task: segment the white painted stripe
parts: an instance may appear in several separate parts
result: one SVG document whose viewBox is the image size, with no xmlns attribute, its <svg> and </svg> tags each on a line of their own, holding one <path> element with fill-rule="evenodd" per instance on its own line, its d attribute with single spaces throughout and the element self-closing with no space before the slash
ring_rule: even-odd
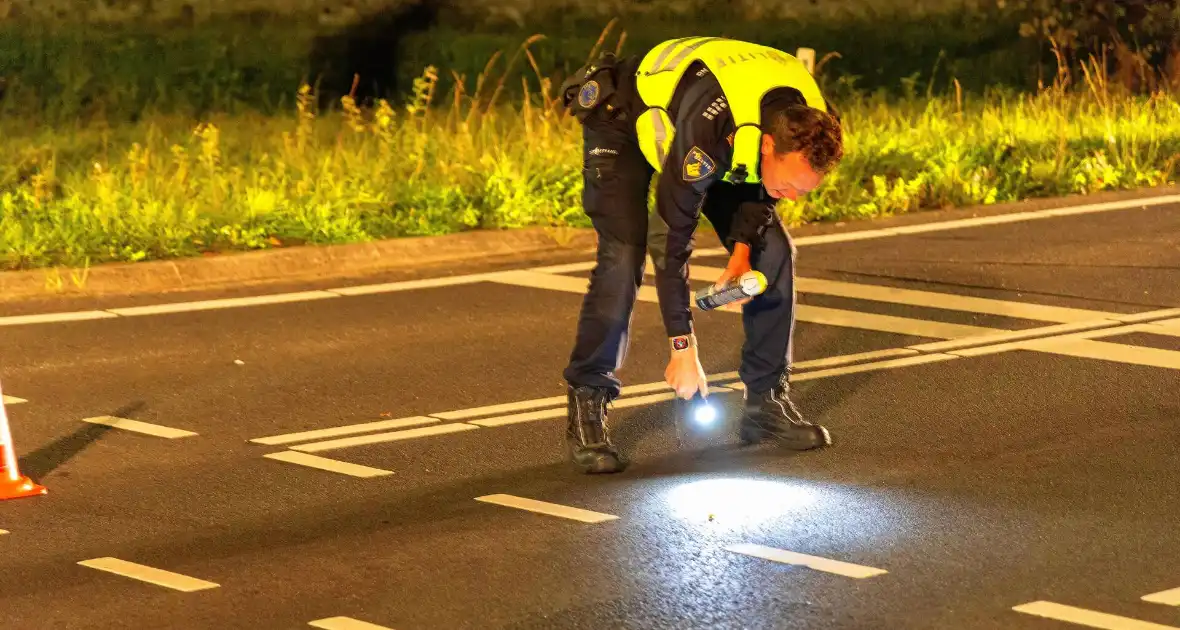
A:
<svg viewBox="0 0 1180 630">
<path fill-rule="evenodd" d="M 868 330 L 939 339 L 953 339 L 999 333 L 999 329 L 901 317 L 830 308 L 801 304 L 796 307 L 796 320 L 803 322 Z"/>
<path fill-rule="evenodd" d="M 479 501 L 509 507 L 590 523 L 598 523 L 618 519 L 617 516 L 546 502 L 505 494 L 494 494 L 475 498 Z"/>
<path fill-rule="evenodd" d="M 1168 336 L 1180 336 L 1180 319 L 1171 319 L 1173 320 L 1158 321 L 1141 324 L 1136 326 L 1138 332 L 1144 332 L 1157 335 Z"/>
<path fill-rule="evenodd" d="M 1018 612 L 1105 630 L 1180 630 L 1175 626 L 1167 626 L 1130 618 L 1044 601 L 1037 601 L 1017 606 L 1011 609 Z"/>
<path fill-rule="evenodd" d="M 1180 308 L 1169 309 L 1143 312 L 1132 314 L 1110 316 L 1110 319 L 1126 323 L 1137 323 L 1157 319 L 1172 317 L 1180 315 Z"/>
<path fill-rule="evenodd" d="M 927 354 L 883 361 L 853 365 L 823 370 L 813 371 L 795 375 L 790 378 L 791 382 L 799 382 L 833 377 L 850 374 L 907 367 L 951 360 L 961 358 L 948 354 Z M 744 385 L 740 383 L 735 383 L 728 385 L 736 391 L 744 390 Z"/>
<path fill-rule="evenodd" d="M 77 562 L 80 565 L 180 591 L 191 592 L 219 587 L 219 585 L 215 583 L 111 557 L 105 557 Z"/>
<path fill-rule="evenodd" d="M 20 398 L 6 395 L 2 395 L 2 400 L 3 404 L 8 405 L 12 405 L 25 403 L 29 402 L 27 400 Z"/>
<path fill-rule="evenodd" d="M 1092 320 L 1111 315 L 1107 312 L 1044 305 L 1032 303 L 974 297 L 943 293 L 807 278 L 796 278 L 796 287 L 799 292 L 820 294 L 851 298 L 1002 316 L 1031 320 L 1067 323 Z"/>
<path fill-rule="evenodd" d="M 108 312 L 123 316 L 137 316 L 163 314 L 264 305 L 289 303 L 340 297 L 339 295 L 326 291 L 307 291 L 259 296 L 161 304 L 145 306 L 108 309 Z"/>
<path fill-rule="evenodd" d="M 997 329 L 900 317 L 799 304 L 795 312 L 797 321 L 878 331 L 942 339 L 948 339 L 1004 332 Z M 519 286 L 584 294 L 590 284 L 587 279 L 538 273 L 526 271 L 500 273 L 493 281 Z M 644 286 L 639 289 L 638 301 L 658 303 L 658 297 L 655 287 Z"/>
<path fill-rule="evenodd" d="M 469 421 L 468 424 L 484 427 L 496 427 L 547 419 L 562 418 L 566 416 L 567 412 L 566 408 L 557 408 L 502 416 Z"/>
<path fill-rule="evenodd" d="M 433 417 L 445 420 L 460 420 L 477 417 L 551 406 L 567 403 L 567 396 L 554 396 L 543 398 L 479 407 L 475 408 L 429 414 Z"/>
<path fill-rule="evenodd" d="M 426 437 L 476 429 L 477 427 L 467 424 L 448 424 L 442 425 L 368 435 L 306 444 L 290 447 L 293 450 L 303 452 L 315 452 L 387 442 Z"/>
<path fill-rule="evenodd" d="M 118 316 L 109 312 L 94 310 L 86 311 L 64 312 L 0 317 L 0 326 L 5 326 L 50 323 L 57 323 L 114 318 Z"/>
<path fill-rule="evenodd" d="M 888 573 L 884 570 L 810 555 L 747 543 L 726 546 L 726 550 L 741 554 L 781 563 L 804 566 L 816 570 L 852 578 L 862 579 Z"/>
<path fill-rule="evenodd" d="M 1083 205 L 1041 210 L 995 215 L 985 217 L 893 227 L 881 230 L 883 236 L 922 233 L 1001 224 L 1049 218 L 1069 216 L 1113 210 L 1140 209 L 1151 206 L 1180 203 L 1180 194 Z"/>
<path fill-rule="evenodd" d="M 988 346 L 1038 337 L 1057 335 L 1100 328 L 1112 328 L 1119 322 L 1112 320 L 1096 320 L 1096 321 L 1040 327 L 1015 331 L 1000 332 L 974 337 L 912 345 L 908 348 L 924 352 L 948 352 L 976 346 Z"/>
<path fill-rule="evenodd" d="M 83 418 L 83 422 L 107 426 L 168 439 L 173 439 L 196 436 L 195 432 L 148 423 L 135 420 L 110 416 L 98 416 L 100 417 Z"/>
<path fill-rule="evenodd" d="M 386 283 L 365 285 L 359 285 L 328 289 L 326 291 L 344 296 L 354 296 L 446 287 L 483 282 L 496 274 L 493 273 L 474 274 Z"/>
<path fill-rule="evenodd" d="M 1080 339 L 1051 339 L 1027 341 L 1023 344 L 1025 349 L 1065 355 L 1073 357 L 1093 359 L 1168 369 L 1180 370 L 1180 352 L 1147 347 Z"/>
<path fill-rule="evenodd" d="M 249 440 L 249 442 L 266 445 L 275 445 L 333 437 L 345 435 L 390 429 L 396 429 L 440 422 L 437 418 L 420 416 L 380 421 L 316 430 L 259 438 Z"/>
<path fill-rule="evenodd" d="M 9 534 L 11 533 L 7 530 L 4 530 L 0 529 L 0 535 L 4 535 Z"/>
<path fill-rule="evenodd" d="M 1180 588 L 1176 588 L 1147 595 L 1141 598 L 1143 601 L 1171 606 L 1180 606 Z"/>
<path fill-rule="evenodd" d="M 796 291 L 803 293 L 811 293 L 849 298 L 994 315 L 1033 320 L 1066 323 L 1092 320 L 1118 314 L 1091 310 L 1050 306 L 1027 302 L 1021 302 L 965 296 L 954 294 L 811 278 L 797 277 L 795 281 Z M 713 282 L 724 272 L 723 268 L 690 265 L 690 278 L 694 280 Z"/>
<path fill-rule="evenodd" d="M 468 421 L 468 424 L 486 427 L 496 427 L 535 421 L 567 417 L 567 408 L 557 408 Z M 649 389 L 655 389 L 657 385 L 662 385 L 660 389 L 668 391 L 649 395 L 615 399 L 611 404 L 611 408 L 618 409 L 643 406 L 665 401 L 673 400 L 677 397 L 666 384 L 651 383 Z M 731 391 L 731 386 L 709 385 L 710 392 L 717 392 Z M 647 388 L 649 386 L 635 386 Z"/>
<path fill-rule="evenodd" d="M 347 617 L 339 616 L 338 617 L 326 618 L 309 622 L 309 626 L 326 630 L 394 630 L 392 629 Z"/>
<path fill-rule="evenodd" d="M 319 469 L 361 478 L 370 478 L 394 474 L 390 471 L 350 463 L 323 457 L 291 451 L 282 451 L 275 453 L 267 454 L 262 457 L 275 460 Z"/>
</svg>

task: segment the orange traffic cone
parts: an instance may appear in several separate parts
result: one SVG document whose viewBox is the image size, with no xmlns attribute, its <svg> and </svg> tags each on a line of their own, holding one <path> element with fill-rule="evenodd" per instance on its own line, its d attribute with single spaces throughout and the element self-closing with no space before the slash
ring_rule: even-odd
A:
<svg viewBox="0 0 1180 630">
<path fill-rule="evenodd" d="M 2 390 L 0 390 L 0 448 L 3 452 L 0 461 L 0 500 L 21 498 L 47 494 L 47 489 L 35 483 L 27 477 L 20 474 L 18 467 L 8 419 L 3 402 Z"/>
</svg>

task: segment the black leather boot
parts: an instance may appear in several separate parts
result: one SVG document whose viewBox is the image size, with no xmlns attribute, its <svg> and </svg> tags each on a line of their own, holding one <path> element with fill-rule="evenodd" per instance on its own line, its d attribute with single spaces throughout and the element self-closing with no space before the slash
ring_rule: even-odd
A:
<svg viewBox="0 0 1180 630">
<path fill-rule="evenodd" d="M 620 454 L 616 446 L 611 442 L 607 425 L 607 405 L 611 398 L 608 391 L 600 388 L 586 387 L 574 388 L 568 386 L 568 421 L 566 438 L 571 460 L 585 474 L 615 473 L 624 470 L 628 463 Z"/>
<path fill-rule="evenodd" d="M 789 387 L 784 378 L 769 391 L 761 393 L 745 392 L 744 399 L 745 413 L 740 425 L 739 436 L 745 444 L 754 444 L 767 440 L 794 450 L 809 450 L 831 445 L 830 434 L 825 427 L 806 422 L 789 397 Z"/>
</svg>

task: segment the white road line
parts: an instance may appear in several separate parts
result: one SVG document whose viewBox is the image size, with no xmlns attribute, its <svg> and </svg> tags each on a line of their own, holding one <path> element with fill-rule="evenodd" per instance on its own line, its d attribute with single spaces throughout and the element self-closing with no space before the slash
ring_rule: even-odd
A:
<svg viewBox="0 0 1180 630">
<path fill-rule="evenodd" d="M 974 297 L 935 292 L 807 278 L 796 278 L 796 287 L 799 292 L 820 294 L 917 306 L 969 312 L 1032 320 L 1065 323 L 1091 320 L 1104 317 L 1111 314 L 1099 311 L 1051 306 L 1033 303 Z"/>
<path fill-rule="evenodd" d="M 590 523 L 599 523 L 618 519 L 617 516 L 551 503 L 505 494 L 494 494 L 475 498 L 477 501 L 509 507 Z"/>
<path fill-rule="evenodd" d="M 189 592 L 217 588 L 218 584 L 163 570 L 111 557 L 105 557 L 77 562 L 80 565 L 180 591 Z"/>
<path fill-rule="evenodd" d="M 468 424 L 486 427 L 496 427 L 548 419 L 563 418 L 567 415 L 567 408 L 561 408 L 549 409 L 481 419 L 468 421 Z M 618 409 L 643 406 L 665 401 L 673 400 L 677 397 L 666 384 L 660 384 L 665 392 L 628 398 L 620 398 L 611 403 L 611 408 Z M 732 391 L 733 387 L 729 385 L 724 386 L 711 384 L 709 388 L 711 393 L 719 391 Z"/>
<path fill-rule="evenodd" d="M 1158 321 L 1140 325 L 1140 331 L 1158 335 L 1176 336 L 1180 336 L 1180 319 L 1170 319 L 1172 320 Z"/>
<path fill-rule="evenodd" d="M 881 361 L 808 372 L 792 377 L 792 381 L 802 381 L 826 378 L 849 374 L 899 368 L 957 359 L 960 357 L 947 354 L 928 354 Z"/>
<path fill-rule="evenodd" d="M 2 395 L 2 403 L 6 405 L 12 405 L 25 403 L 29 402 L 27 400 L 20 398 L 6 395 Z"/>
<path fill-rule="evenodd" d="M 862 579 L 887 574 L 885 570 L 789 551 L 754 544 L 744 543 L 724 547 L 728 551 L 781 563 L 804 566 L 816 570 L 852 578 Z"/>
<path fill-rule="evenodd" d="M 1021 302 L 965 296 L 955 294 L 908 289 L 877 285 L 798 277 L 795 281 L 796 291 L 803 293 L 810 293 L 865 300 L 1002 316 L 1040 321 L 1067 323 L 1091 320 L 1117 314 L 1091 310 L 1050 306 L 1027 302 Z M 723 268 L 690 265 L 690 279 L 713 282 L 724 272 Z"/>
<path fill-rule="evenodd" d="M 283 451 L 275 453 L 267 454 L 262 457 L 285 462 L 319 469 L 361 478 L 369 478 L 392 475 L 392 471 L 354 464 L 324 457 L 291 451 Z"/>
<path fill-rule="evenodd" d="M 418 438 L 446 434 L 475 429 L 477 427 L 466 424 L 446 424 L 441 425 L 398 431 L 318 442 L 289 447 L 293 450 L 303 452 L 316 452 L 386 442 Z"/>
<path fill-rule="evenodd" d="M 354 296 L 394 292 L 444 287 L 476 283 L 485 281 L 496 273 L 473 274 L 395 282 L 376 284 L 347 286 L 338 288 L 328 289 L 326 291 L 344 296 Z"/>
<path fill-rule="evenodd" d="M 387 420 L 308 431 L 253 439 L 249 442 L 266 445 L 277 445 L 367 432 L 401 428 L 441 422 L 436 418 L 420 416 Z"/>
<path fill-rule="evenodd" d="M 135 420 L 110 416 L 101 416 L 97 417 L 85 418 L 81 421 L 93 424 L 103 425 L 111 427 L 168 439 L 174 439 L 186 437 L 197 436 L 195 432 L 148 423 Z"/>
<path fill-rule="evenodd" d="M 29 315 L 0 317 L 0 326 L 8 326 L 47 323 L 56 323 L 114 318 L 119 316 L 109 312 L 94 310 L 86 311 L 62 312 Z"/>
<path fill-rule="evenodd" d="M 798 305 L 796 312 L 797 321 L 942 339 L 948 339 L 1003 332 L 996 329 L 876 314 L 806 305 Z M 585 294 L 588 284 L 588 279 L 539 273 L 527 271 L 504 272 L 492 281 L 512 285 Z M 649 286 L 644 286 L 639 289 L 638 301 L 658 303 L 656 288 Z"/>
<path fill-rule="evenodd" d="M 1180 630 L 1175 626 L 1162 625 L 1130 618 L 1044 601 L 1038 601 L 1017 606 L 1012 609 L 1017 612 L 1076 624 L 1106 630 Z"/>
<path fill-rule="evenodd" d="M 794 363 L 793 368 L 794 372 L 800 372 L 827 367 L 834 367 L 885 358 L 918 355 L 919 351 L 908 348 L 891 348 L 889 349 L 844 355 L 839 355 Z M 732 371 L 708 376 L 709 381 L 733 381 L 740 378 L 740 372 Z M 729 388 L 741 387 L 741 382 L 725 384 Z"/>
<path fill-rule="evenodd" d="M 1159 592 L 1143 596 L 1141 599 L 1146 602 L 1157 603 L 1170 606 L 1180 606 L 1180 587 L 1168 590 Z"/>
<path fill-rule="evenodd" d="M 135 307 L 113 308 L 106 311 L 121 316 L 137 316 L 163 314 L 264 305 L 298 302 L 330 298 L 340 298 L 338 294 L 325 291 L 307 291 L 236 298 L 228 298 L 212 300 L 172 303 Z"/>
<path fill-rule="evenodd" d="M 896 359 L 839 367 L 830 369 L 813 371 L 791 376 L 791 383 L 866 372 L 893 369 L 957 359 L 961 358 L 948 354 L 927 354 Z M 733 390 L 738 391 L 744 390 L 745 386 L 741 383 L 734 383 L 729 385 Z"/>
<path fill-rule="evenodd" d="M 4 535 L 9 534 L 11 533 L 7 530 L 0 530 L 0 535 Z"/>
<path fill-rule="evenodd" d="M 1110 318 L 1124 323 L 1137 323 L 1155 319 L 1160 319 L 1180 315 L 1180 308 L 1173 308 L 1169 309 L 1144 312 L 1132 314 L 1110 316 Z"/>
<path fill-rule="evenodd" d="M 998 329 L 975 326 L 868 313 L 800 304 L 796 308 L 796 321 L 908 335 L 940 339 L 953 339 L 994 334 L 1002 331 Z"/>
<path fill-rule="evenodd" d="M 307 625 L 324 630 L 393 630 L 393 629 L 362 621 L 347 617 L 339 616 L 312 621 Z"/>
<path fill-rule="evenodd" d="M 487 418 L 469 421 L 467 424 L 483 427 L 496 427 L 547 419 L 561 418 L 566 416 L 567 410 L 564 408 L 556 408 L 537 411 L 520 413 L 503 416 Z"/>
<path fill-rule="evenodd" d="M 567 402 L 567 397 L 563 395 L 488 406 L 430 414 L 433 417 L 445 420 L 462 420 L 470 418 L 545 407 L 564 404 Z"/>
<path fill-rule="evenodd" d="M 1180 370 L 1180 352 L 1146 347 L 1080 339 L 1047 339 L 1024 342 L 1025 349 L 1075 357 L 1101 360 L 1167 369 Z"/>
<path fill-rule="evenodd" d="M 948 352 L 974 347 L 989 347 L 1016 341 L 1025 340 L 1036 337 L 1046 337 L 1096 329 L 1113 327 L 1119 322 L 1109 319 L 1087 322 L 1064 324 L 1013 331 L 998 332 L 977 337 L 966 338 L 912 345 L 908 348 L 924 352 Z"/>
</svg>

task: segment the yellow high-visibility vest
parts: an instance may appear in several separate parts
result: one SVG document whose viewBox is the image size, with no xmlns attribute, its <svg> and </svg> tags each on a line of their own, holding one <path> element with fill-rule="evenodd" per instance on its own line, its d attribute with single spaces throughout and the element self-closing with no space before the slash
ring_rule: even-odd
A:
<svg viewBox="0 0 1180 630">
<path fill-rule="evenodd" d="M 737 127 L 734 142 L 733 164 L 723 177 L 724 181 L 736 183 L 760 183 L 758 166 L 761 152 L 761 100 L 771 89 L 790 87 L 800 91 L 807 105 L 826 112 L 826 104 L 814 79 L 803 63 L 793 56 L 766 46 L 718 37 L 689 37 L 664 42 L 650 50 L 641 62 L 636 74 L 637 89 L 647 109 L 635 121 L 641 150 L 657 172 L 661 172 L 675 131 L 667 109 L 686 70 L 696 61 L 702 61 L 717 79 L 725 96 Z"/>
</svg>

